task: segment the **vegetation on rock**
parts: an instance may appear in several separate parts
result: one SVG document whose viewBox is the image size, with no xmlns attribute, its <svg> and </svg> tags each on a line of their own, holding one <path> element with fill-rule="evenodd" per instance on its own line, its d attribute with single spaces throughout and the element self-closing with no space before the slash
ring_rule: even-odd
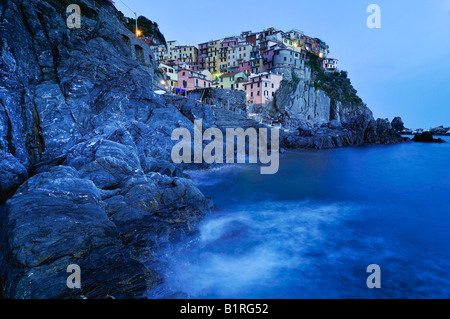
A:
<svg viewBox="0 0 450 319">
<path fill-rule="evenodd" d="M 151 37 L 155 39 L 160 43 L 158 44 L 166 44 L 166 41 L 163 35 L 160 31 L 157 23 L 150 20 L 143 16 L 139 16 L 138 19 L 138 29 L 142 32 L 142 36 L 147 37 Z M 136 32 L 136 20 L 132 18 L 126 18 L 128 19 L 127 28 L 134 33 Z"/>
<path fill-rule="evenodd" d="M 346 71 L 335 72 L 329 73 L 325 73 L 322 67 L 322 59 L 315 55 L 308 52 L 306 65 L 310 67 L 314 88 L 323 90 L 332 100 L 338 101 L 346 105 L 350 104 L 351 105 L 360 104 L 364 101 L 357 95 L 357 92 L 352 85 Z"/>
</svg>

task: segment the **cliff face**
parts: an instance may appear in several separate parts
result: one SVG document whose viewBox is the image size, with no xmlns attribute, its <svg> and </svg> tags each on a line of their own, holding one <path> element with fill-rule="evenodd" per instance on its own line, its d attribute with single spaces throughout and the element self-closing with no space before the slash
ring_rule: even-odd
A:
<svg viewBox="0 0 450 319">
<path fill-rule="evenodd" d="M 276 93 L 274 100 L 269 107 L 269 113 L 276 114 L 275 118 L 285 126 L 291 128 L 295 128 L 302 125 L 310 125 L 308 126 L 321 125 L 336 120 L 344 124 L 349 123 L 353 117 L 363 114 L 373 119 L 373 115 L 371 111 L 356 94 L 356 90 L 351 86 L 350 82 L 344 73 L 331 74 L 325 75 L 322 70 L 310 65 L 305 68 L 308 72 L 299 72 L 292 70 L 281 84 L 280 88 Z"/>
<path fill-rule="evenodd" d="M 364 144 L 379 144 L 400 143 L 404 141 L 397 129 L 393 128 L 387 119 L 374 120 L 372 112 L 357 95 L 356 91 L 347 77 L 346 72 L 324 73 L 321 67 L 320 59 L 310 53 L 305 71 L 300 72 L 296 70 L 287 71 L 279 89 L 276 93 L 274 99 L 265 110 L 270 117 L 291 131 L 282 135 L 282 146 L 288 148 L 315 148 L 319 149 Z"/>
<path fill-rule="evenodd" d="M 171 132 L 178 127 L 193 128 L 193 122 L 180 112 L 181 107 L 188 114 L 186 102 L 157 95 L 152 91 L 153 71 L 152 56 L 123 24 L 117 11 L 108 1 L 96 1 L 103 6 L 93 8 L 91 1 L 83 1 L 81 29 L 70 30 L 66 27 L 63 1 L 20 0 L 0 2 L 0 169 L 1 193 L 3 199 L 9 198 L 0 215 L 0 278 L 2 294 L 7 298 L 64 298 L 71 297 L 102 298 L 137 298 L 146 295 L 162 281 L 157 271 L 163 248 L 195 233 L 195 225 L 212 205 L 191 182 L 181 177 L 180 169 L 170 162 L 170 153 L 175 141 L 171 141 Z M 69 290 L 66 285 L 69 264 L 79 264 L 82 274 L 82 289 Z M 210 106 L 200 105 L 203 114 L 213 114 Z"/>
<path fill-rule="evenodd" d="M 320 124 L 329 122 L 331 119 L 331 99 L 321 90 L 315 90 L 310 84 L 310 82 L 303 79 L 300 79 L 294 83 L 284 82 L 276 93 L 276 96 L 274 106 L 278 115 L 277 116 L 281 123 L 288 127 L 297 127 L 302 123 Z"/>
</svg>

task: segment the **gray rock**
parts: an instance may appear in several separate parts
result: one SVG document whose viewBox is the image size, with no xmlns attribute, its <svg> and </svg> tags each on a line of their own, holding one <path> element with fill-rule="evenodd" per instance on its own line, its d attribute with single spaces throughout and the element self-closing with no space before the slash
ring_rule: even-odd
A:
<svg viewBox="0 0 450 319">
<path fill-rule="evenodd" d="M 395 117 L 391 123 L 392 128 L 400 132 L 402 132 L 405 128 L 404 124 L 401 118 L 399 117 Z"/>
<path fill-rule="evenodd" d="M 59 166 L 52 169 L 48 172 L 34 176 L 22 185 L 12 199 L 7 202 L 6 211 L 1 233 L 0 277 L 3 283 L 3 295 L 8 298 L 75 298 L 83 295 L 89 298 L 105 298 L 109 295 L 118 298 L 136 298 L 144 295 L 148 288 L 154 287 L 158 281 L 157 276 L 141 264 L 131 258 L 126 248 L 120 240 L 117 227 L 109 219 L 102 206 L 101 193 L 91 180 L 81 179 L 75 168 Z M 82 271 L 82 290 L 69 290 L 66 285 L 67 274 L 66 269 L 71 264 L 78 264 Z"/>
<path fill-rule="evenodd" d="M 214 124 L 215 118 L 210 106 L 185 99 L 173 99 L 155 94 L 152 90 L 154 66 L 146 56 L 142 61 L 136 58 L 134 44 L 146 47 L 119 21 L 120 13 L 105 0 L 90 19 L 83 15 L 82 30 L 69 30 L 65 23 L 65 15 L 56 1 L 22 0 L 11 2 L 0 10 L 0 74 L 0 180 L 2 200 L 8 200 L 0 218 L 0 280 L 2 284 L 2 295 L 8 298 L 76 298 L 82 295 L 88 298 L 138 298 L 146 295 L 162 281 L 157 271 L 164 258 L 163 250 L 183 239 L 196 235 L 196 225 L 213 205 L 189 180 L 181 178 L 182 170 L 171 162 L 171 150 L 176 141 L 171 141 L 171 132 L 180 126 L 192 130 L 194 118 L 204 118 L 204 128 Z M 66 287 L 66 267 L 73 262 L 82 268 L 82 290 L 72 291 Z M 125 36 L 134 45 L 128 46 Z M 83 0 L 89 7 L 92 2 Z"/>
</svg>

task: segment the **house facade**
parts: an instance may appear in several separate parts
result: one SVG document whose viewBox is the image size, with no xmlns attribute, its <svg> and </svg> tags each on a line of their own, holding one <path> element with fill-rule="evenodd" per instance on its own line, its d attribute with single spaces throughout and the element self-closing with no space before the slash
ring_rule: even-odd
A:
<svg viewBox="0 0 450 319">
<path fill-rule="evenodd" d="M 243 72 L 234 72 L 232 73 L 222 74 L 219 79 L 218 87 L 225 89 L 232 90 L 238 90 L 242 88 L 242 84 L 248 80 L 248 79 L 247 75 Z"/>
<path fill-rule="evenodd" d="M 338 61 L 337 59 L 327 58 L 322 61 L 323 65 L 323 70 L 326 72 L 333 72 L 338 71 Z"/>
<path fill-rule="evenodd" d="M 165 86 L 172 93 L 174 88 L 178 87 L 178 71 L 176 70 L 176 66 L 173 66 L 162 63 L 159 64 L 159 68 L 163 71 L 165 78 L 161 84 Z"/>
<path fill-rule="evenodd" d="M 207 88 L 212 86 L 211 80 L 208 80 L 207 75 L 196 71 L 185 69 L 180 69 L 178 72 L 178 88 L 187 91 L 203 88 Z"/>
<path fill-rule="evenodd" d="M 252 75 L 249 77 L 247 82 L 242 84 L 243 89 L 246 93 L 247 98 L 247 102 L 251 104 L 266 104 L 273 100 L 276 92 L 280 86 L 283 76 L 265 72 L 260 74 Z"/>
</svg>

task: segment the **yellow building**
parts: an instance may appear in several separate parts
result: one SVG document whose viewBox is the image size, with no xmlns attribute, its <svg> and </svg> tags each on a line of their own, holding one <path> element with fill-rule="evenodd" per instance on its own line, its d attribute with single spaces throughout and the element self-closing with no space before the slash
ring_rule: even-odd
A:
<svg viewBox="0 0 450 319">
<path fill-rule="evenodd" d="M 178 46 L 177 49 L 177 60 L 193 65 L 194 65 L 198 63 L 198 49 L 194 46 Z"/>
<path fill-rule="evenodd" d="M 216 40 L 214 41 L 210 41 L 208 44 L 207 54 L 206 65 L 206 69 L 211 72 L 213 76 L 218 73 L 220 73 L 220 52 L 221 42 L 220 40 Z"/>
<path fill-rule="evenodd" d="M 231 47 L 221 47 L 219 53 L 219 72 L 222 73 L 228 73 L 228 52 L 230 48 Z"/>
</svg>

